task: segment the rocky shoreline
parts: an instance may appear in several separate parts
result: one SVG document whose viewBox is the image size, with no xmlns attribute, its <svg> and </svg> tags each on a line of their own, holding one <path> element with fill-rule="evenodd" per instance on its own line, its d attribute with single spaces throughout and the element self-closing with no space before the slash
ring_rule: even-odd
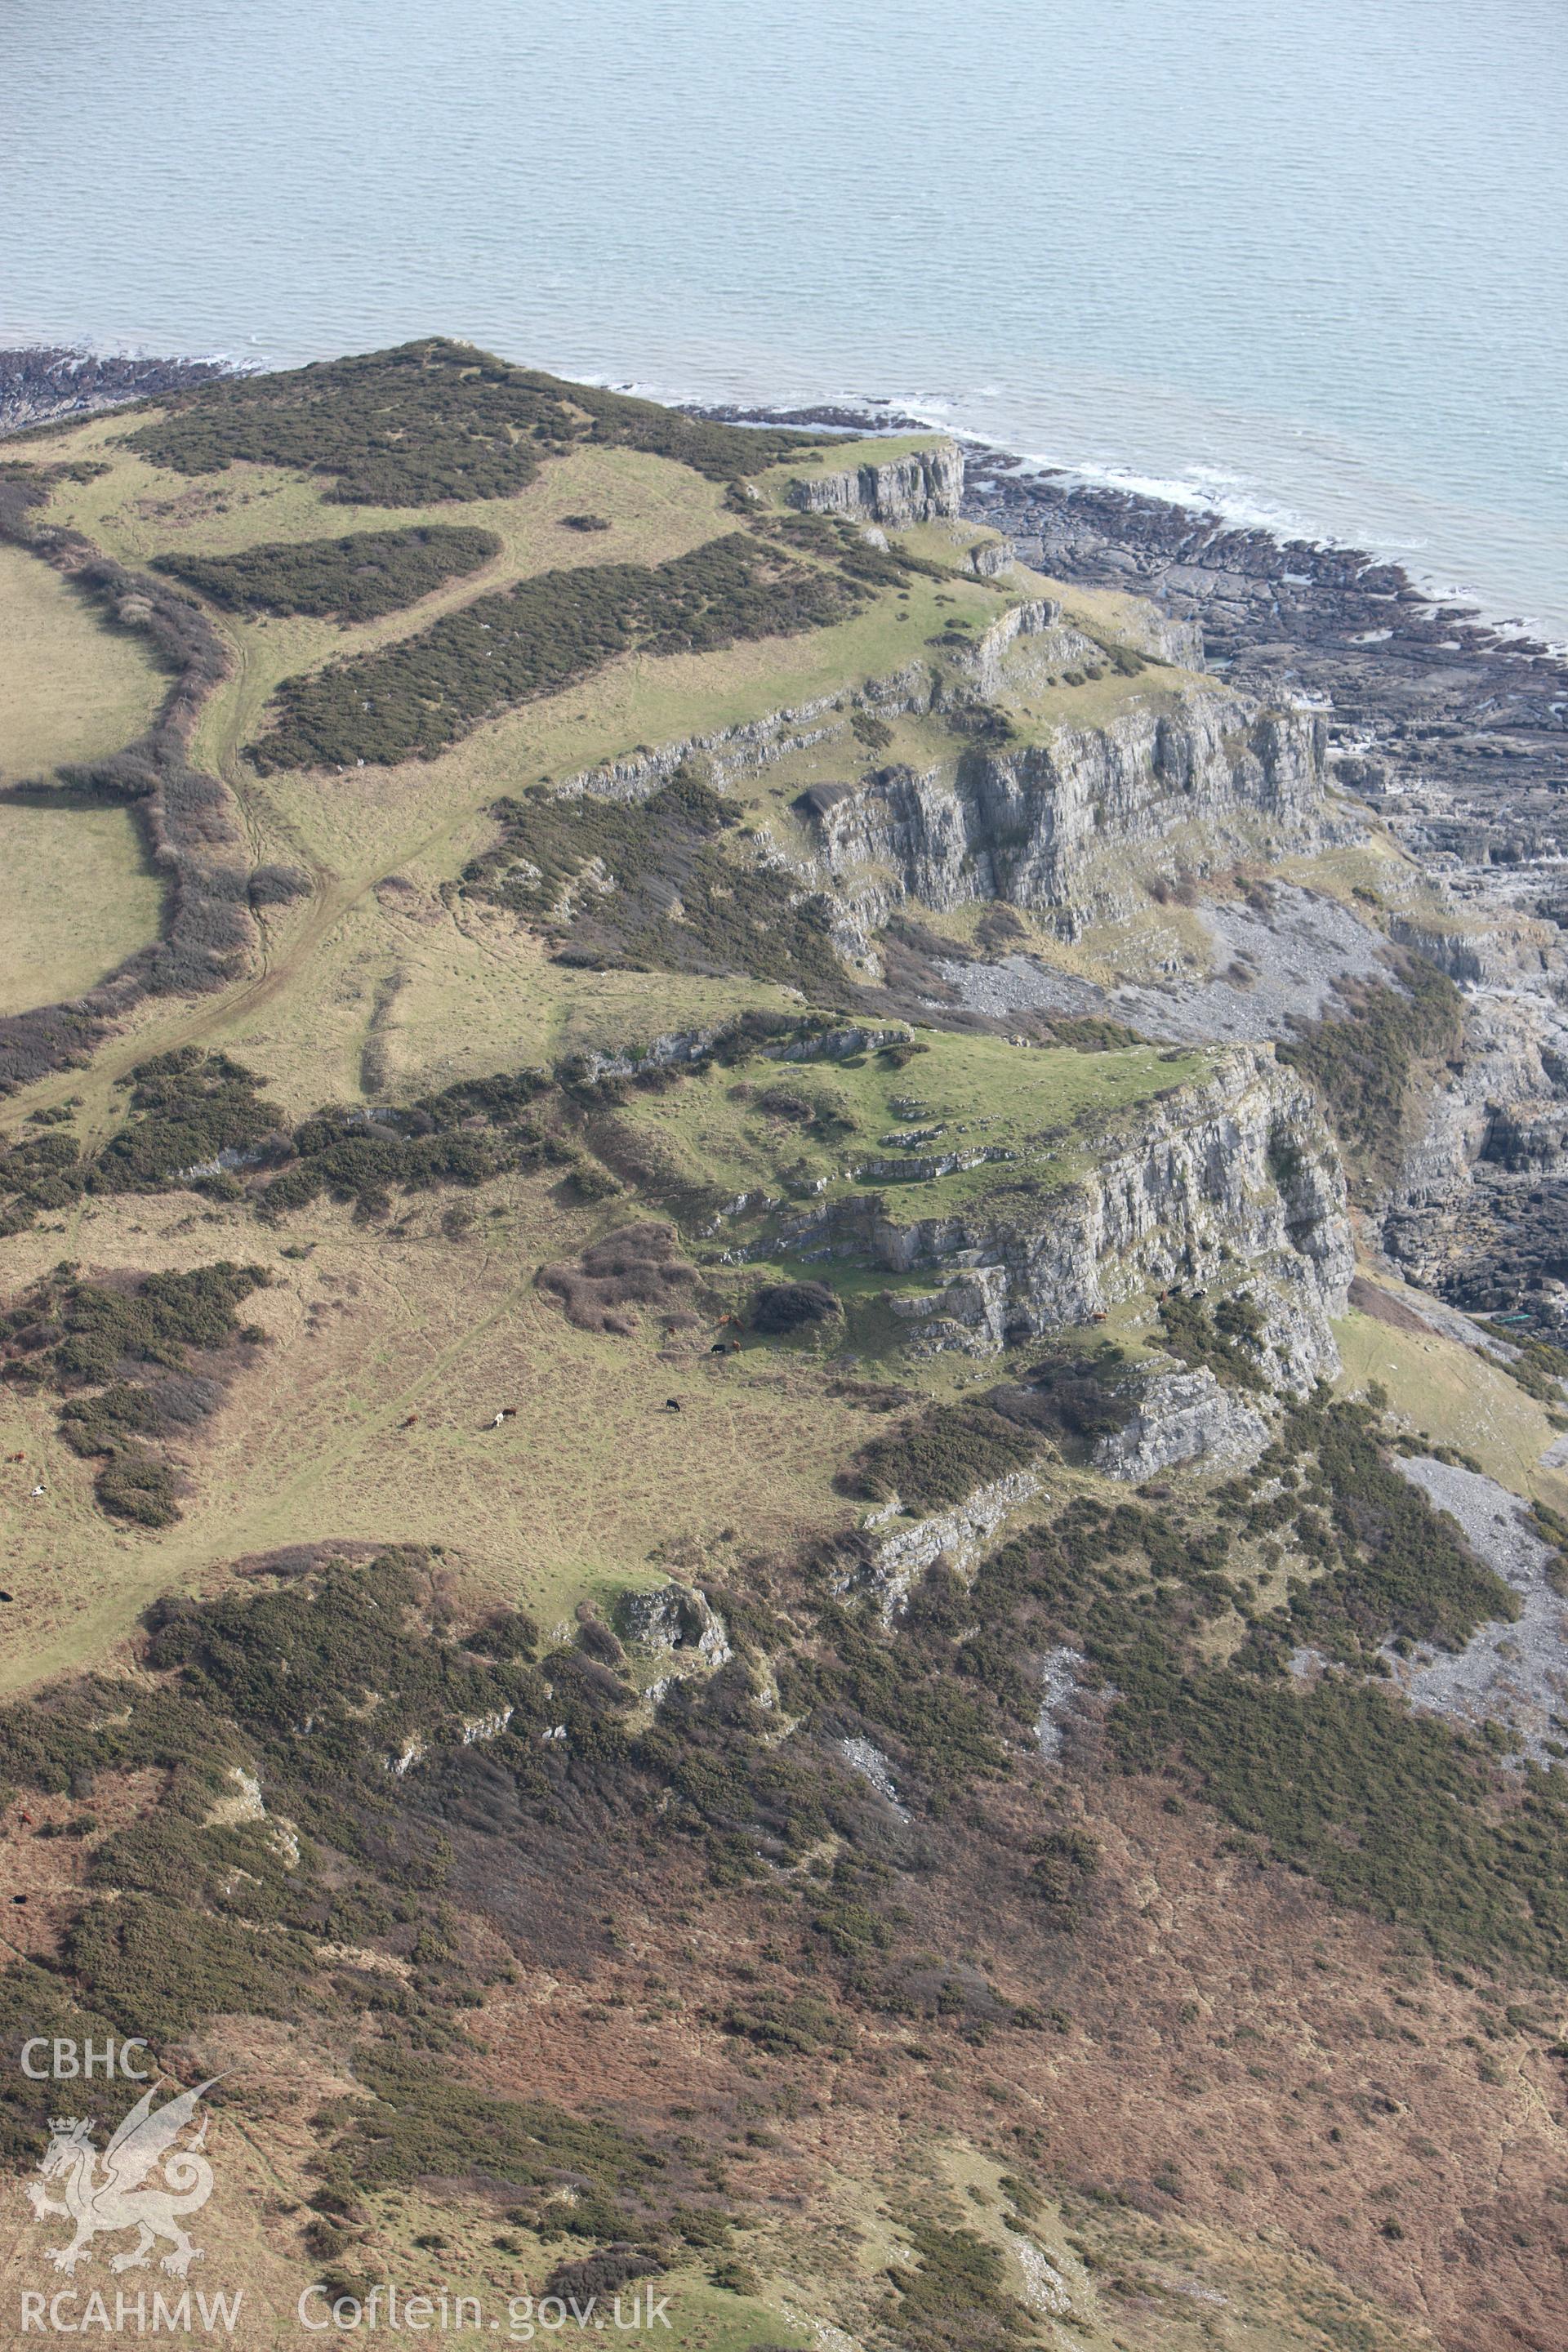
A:
<svg viewBox="0 0 1568 2352">
<path fill-rule="evenodd" d="M 228 361 L 100 355 L 57 346 L 0 349 L 0 437 L 153 397 L 235 373 Z"/>
</svg>

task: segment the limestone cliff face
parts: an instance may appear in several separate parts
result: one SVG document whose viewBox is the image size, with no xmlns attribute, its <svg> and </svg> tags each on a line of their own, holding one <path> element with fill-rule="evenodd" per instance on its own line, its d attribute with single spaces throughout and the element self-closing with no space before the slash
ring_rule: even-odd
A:
<svg viewBox="0 0 1568 2352">
<path fill-rule="evenodd" d="M 857 962 L 874 962 L 873 935 L 909 900 L 942 909 L 992 898 L 1049 913 L 1068 938 L 1097 916 L 1127 914 L 1144 901 L 1143 882 L 1178 863 L 1201 875 L 1235 860 L 1305 847 L 1325 832 L 1323 721 L 1303 709 L 1271 709 L 1176 667 L 1191 656 L 1187 626 L 1150 605 L 1123 633 L 1126 645 L 1157 665 L 1099 725 L 1060 728 L 1038 742 L 971 740 L 967 749 L 929 768 L 888 766 L 806 792 L 795 802 L 813 854 L 786 850 L 805 887 L 827 889 L 838 908 L 840 943 Z M 847 770 L 864 769 L 864 751 L 850 737 L 852 714 L 952 716 L 957 736 L 971 732 L 977 705 L 1055 684 L 1064 670 L 1103 664 L 1107 655 L 1047 598 L 1011 606 L 969 646 L 945 648 L 942 666 L 917 660 L 849 695 L 828 696 L 731 727 L 620 758 L 565 781 L 559 792 L 636 801 L 657 790 L 688 756 L 701 753 L 722 790 L 824 743 L 842 744 Z"/>
<path fill-rule="evenodd" d="M 1466 991 L 1464 1054 L 1461 1066 L 1439 1078 L 1427 1097 L 1421 1129 L 1408 1148 L 1383 1210 L 1382 1244 L 1423 1286 L 1472 1307 L 1485 1302 L 1487 1292 L 1472 1287 L 1484 1262 L 1503 1274 L 1503 1290 L 1528 1267 L 1548 1278 L 1560 1330 L 1568 1317 L 1568 1298 L 1558 1272 L 1563 1249 L 1549 1214 L 1532 1256 L 1519 1218 L 1551 1208 L 1568 1167 L 1568 1023 L 1561 992 L 1565 983 L 1558 953 L 1558 970 L 1516 975 L 1510 984 L 1472 986 Z"/>
<path fill-rule="evenodd" d="M 1265 839 L 1280 848 L 1310 838 L 1322 794 L 1322 722 L 1302 710 L 1268 710 L 1196 683 L 1131 704 L 1099 728 L 1061 730 L 1043 743 L 981 747 L 924 772 L 907 766 L 885 768 L 818 801 L 811 813 L 821 866 L 867 935 L 910 898 L 940 910 L 985 898 L 1055 913 L 1069 934 L 1088 914 L 1127 911 L 1141 896 L 1135 859 L 1176 837 L 1197 872 Z"/>
<path fill-rule="evenodd" d="M 869 520 L 894 528 L 959 516 L 963 488 L 963 458 L 956 444 L 943 441 L 928 449 L 880 463 L 866 463 L 851 470 L 794 480 L 787 494 L 791 503 L 803 511 Z"/>
<path fill-rule="evenodd" d="M 1476 990 L 1467 1001 L 1464 1065 L 1432 1090 L 1422 1131 L 1406 1152 L 1394 1190 L 1393 1214 L 1438 1207 L 1466 1185 L 1476 1162 L 1486 1158 L 1505 1168 L 1556 1172 L 1560 1165 L 1550 1140 L 1564 1117 L 1561 1076 L 1568 1064 L 1568 1024 L 1550 994 L 1516 988 Z"/>
<path fill-rule="evenodd" d="M 1151 1107 L 1135 1138 L 1110 1152 L 1091 1172 L 1034 1201 L 1003 1194 L 953 1214 L 895 1222 L 879 1199 L 835 1201 L 794 1220 L 785 1235 L 791 1248 L 857 1255 L 902 1275 L 928 1270 L 942 1287 L 902 1302 L 916 1346 L 986 1355 L 1060 1328 L 1088 1324 L 1102 1308 L 1174 1283 L 1245 1290 L 1262 1311 L 1265 1368 L 1272 1382 L 1300 1393 L 1339 1363 L 1329 1319 L 1342 1310 L 1354 1260 L 1344 1177 L 1331 1139 L 1309 1091 L 1262 1045 L 1231 1048 L 1205 1080 Z"/>
</svg>

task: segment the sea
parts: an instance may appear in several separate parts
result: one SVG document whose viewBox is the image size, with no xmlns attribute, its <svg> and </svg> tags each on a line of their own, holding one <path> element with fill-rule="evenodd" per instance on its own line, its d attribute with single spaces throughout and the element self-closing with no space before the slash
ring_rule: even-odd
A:
<svg viewBox="0 0 1568 2352">
<path fill-rule="evenodd" d="M 783 404 L 871 400 L 1098 480 L 1201 503 L 1284 533 L 1363 545 L 1557 641 L 1568 639 L 1568 11 L 1555 0 L 7 0 L 0 17 L 0 341 L 226 356 L 277 366 L 441 331 L 557 372 L 684 399 Z"/>
</svg>

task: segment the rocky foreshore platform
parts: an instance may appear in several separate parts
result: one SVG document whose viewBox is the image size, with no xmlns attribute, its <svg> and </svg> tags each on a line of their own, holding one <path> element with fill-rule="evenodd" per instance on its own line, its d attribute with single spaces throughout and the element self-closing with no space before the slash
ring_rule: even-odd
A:
<svg viewBox="0 0 1568 2352">
<path fill-rule="evenodd" d="M 235 373 L 229 362 L 89 353 L 64 347 L 0 348 L 0 436 L 159 395 Z"/>
</svg>

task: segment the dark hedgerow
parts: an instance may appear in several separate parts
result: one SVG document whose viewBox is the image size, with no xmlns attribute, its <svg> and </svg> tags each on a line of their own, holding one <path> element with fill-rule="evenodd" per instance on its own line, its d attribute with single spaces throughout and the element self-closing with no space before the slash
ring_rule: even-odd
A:
<svg viewBox="0 0 1568 2352">
<path fill-rule="evenodd" d="M 300 867 L 284 863 L 270 862 L 253 868 L 248 878 L 247 896 L 252 908 L 284 905 L 309 894 L 311 887 L 310 876 Z"/>
<path fill-rule="evenodd" d="M 176 552 L 153 558 L 153 569 L 175 576 L 226 610 L 247 614 L 261 612 L 363 621 L 404 608 L 433 592 L 447 581 L 477 571 L 501 551 L 502 541 L 494 532 L 468 527 L 425 525 L 387 532 L 361 533 L 332 540 L 261 544 L 224 558 Z"/>
<path fill-rule="evenodd" d="M 536 478 L 541 464 L 584 444 L 636 448 L 681 463 L 715 480 L 731 480 L 817 444 L 816 436 L 785 429 L 734 427 L 687 416 L 656 404 L 510 365 L 469 346 L 436 337 L 396 348 L 273 373 L 226 380 L 163 399 L 162 413 L 127 436 L 128 446 L 154 463 L 193 476 L 222 471 L 237 461 L 279 465 L 332 478 L 327 496 L 340 502 L 400 507 L 514 496 Z"/>
<path fill-rule="evenodd" d="M 609 564 L 542 573 L 474 601 L 410 637 L 331 667 L 283 681 L 275 698 L 276 724 L 247 749 L 259 771 L 432 758 L 487 718 L 586 677 L 616 656 L 637 649 L 656 654 L 717 650 L 741 641 L 824 627 L 854 610 L 860 591 L 840 578 L 790 561 L 745 533 L 736 531 L 656 566 Z"/>
<path fill-rule="evenodd" d="M 0 1015 L 0 1096 L 61 1067 L 80 1066 L 114 1022 L 148 993 L 204 992 L 236 975 L 256 937 L 242 877 L 231 860 L 239 840 L 226 785 L 189 765 L 187 752 L 196 712 L 229 665 L 227 649 L 194 598 L 169 582 L 134 572 L 103 556 L 78 533 L 58 529 L 34 535 L 27 522 L 28 509 L 48 489 L 47 475 L 19 486 L 0 475 L 0 537 L 27 547 L 94 602 L 107 625 L 142 633 L 171 679 L 161 710 L 145 733 L 105 757 L 60 768 L 56 782 L 66 792 L 104 796 L 131 804 L 149 858 L 164 884 L 159 938 L 137 951 L 79 1000 Z"/>
</svg>

